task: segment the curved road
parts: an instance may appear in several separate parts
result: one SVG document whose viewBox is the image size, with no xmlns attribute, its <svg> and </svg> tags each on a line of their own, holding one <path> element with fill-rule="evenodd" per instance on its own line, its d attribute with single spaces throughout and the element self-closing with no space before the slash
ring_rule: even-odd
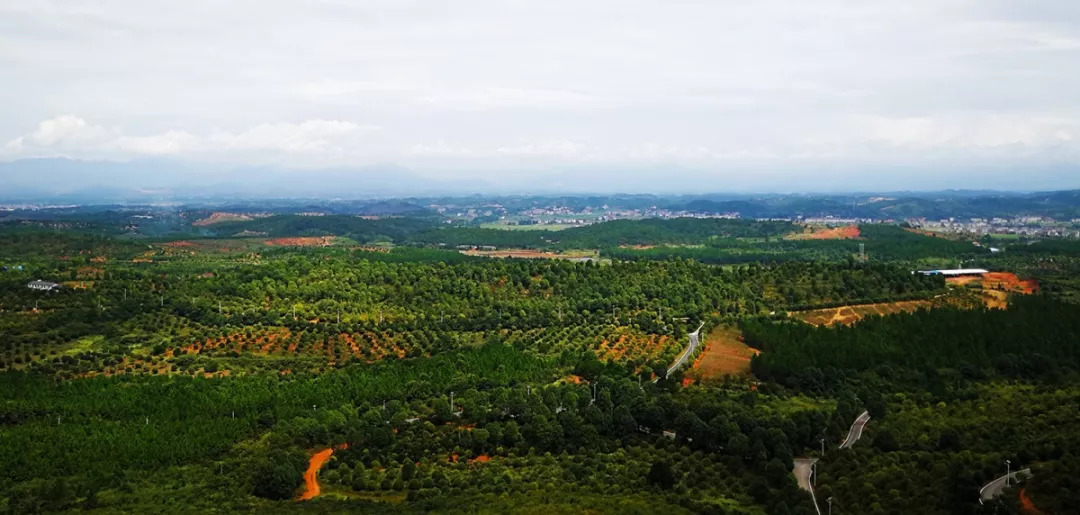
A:
<svg viewBox="0 0 1080 515">
<path fill-rule="evenodd" d="M 679 369 L 693 353 L 696 348 L 699 344 L 699 334 L 704 325 L 702 321 L 698 328 L 693 332 L 689 334 L 689 344 L 687 348 L 679 358 L 666 372 L 665 377 L 666 378 Z"/>
<path fill-rule="evenodd" d="M 860 439 L 865 425 L 869 422 L 870 418 L 868 411 L 864 411 L 854 422 L 851 427 L 847 436 L 839 448 L 842 449 L 849 449 L 854 443 Z"/>
<path fill-rule="evenodd" d="M 794 460 L 794 466 L 793 473 L 796 477 L 798 484 L 800 488 L 811 493 L 812 498 L 816 511 L 820 515 L 820 510 L 817 504 L 815 495 L 811 484 L 811 480 L 813 471 L 813 465 L 819 460 L 815 458 L 800 458 Z"/>
<path fill-rule="evenodd" d="M 985 501 L 990 500 L 1000 495 L 1006 486 L 1006 477 L 1010 477 L 1014 485 L 1018 476 L 1030 477 L 1031 473 L 1030 469 L 1022 469 L 1000 477 L 988 483 L 980 489 L 980 505 Z"/>
</svg>

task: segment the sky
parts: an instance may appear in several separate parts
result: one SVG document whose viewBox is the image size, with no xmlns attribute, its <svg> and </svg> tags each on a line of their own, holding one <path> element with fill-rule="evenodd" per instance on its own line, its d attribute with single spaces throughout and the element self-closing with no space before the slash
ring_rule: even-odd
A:
<svg viewBox="0 0 1080 515">
<path fill-rule="evenodd" d="M 0 0 L 0 162 L 53 156 L 96 161 L 172 160 L 220 173 L 224 166 L 271 166 L 292 170 L 300 180 L 307 169 L 394 166 L 442 181 L 476 180 L 489 184 L 532 184 L 547 173 L 568 187 L 599 183 L 627 191 L 654 188 L 725 190 L 802 188 L 828 190 L 923 183 L 935 187 L 1039 187 L 1080 187 L 1080 2 L 1073 0 L 738 1 L 676 0 L 563 1 L 465 0 L 454 2 L 395 0 L 246 1 Z"/>
</svg>

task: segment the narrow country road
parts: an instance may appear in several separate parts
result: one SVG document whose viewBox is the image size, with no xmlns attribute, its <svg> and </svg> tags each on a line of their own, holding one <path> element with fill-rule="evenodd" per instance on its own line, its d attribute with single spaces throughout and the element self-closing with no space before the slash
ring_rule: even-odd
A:
<svg viewBox="0 0 1080 515">
<path fill-rule="evenodd" d="M 1031 477 L 1031 472 L 1029 468 L 1011 472 L 1008 476 L 1004 475 L 988 483 L 980 489 L 980 505 L 985 501 L 990 500 L 1000 495 L 1006 486 L 1006 477 L 1012 478 L 1010 482 L 1015 482 L 1019 476 L 1026 477 Z"/>
<path fill-rule="evenodd" d="M 687 348 L 674 364 L 668 369 L 665 375 L 665 379 L 668 377 L 686 363 L 687 359 L 692 355 L 699 343 L 699 334 L 704 325 L 703 321 L 696 330 L 688 335 L 689 337 L 689 344 Z"/>
<path fill-rule="evenodd" d="M 842 449 L 849 449 L 854 443 L 860 439 L 865 425 L 869 422 L 870 418 L 868 411 L 864 411 L 854 422 L 851 427 L 847 436 L 839 448 Z"/>
<path fill-rule="evenodd" d="M 814 463 L 819 460 L 815 458 L 799 458 L 794 460 L 794 465 L 793 472 L 800 488 L 810 493 L 812 497 L 816 512 L 820 515 L 820 510 L 817 504 L 811 481 Z"/>
</svg>

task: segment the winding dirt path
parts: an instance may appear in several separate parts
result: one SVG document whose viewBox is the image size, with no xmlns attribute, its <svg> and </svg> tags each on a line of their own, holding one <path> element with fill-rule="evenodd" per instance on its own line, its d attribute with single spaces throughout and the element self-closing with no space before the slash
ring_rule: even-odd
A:
<svg viewBox="0 0 1080 515">
<path fill-rule="evenodd" d="M 299 499 L 302 500 L 308 500 L 317 497 L 320 493 L 320 487 L 317 480 L 317 475 L 322 466 L 327 462 L 332 455 L 335 449 L 332 447 L 317 452 L 310 458 L 309 465 L 304 475 L 305 488 Z M 340 449 L 348 448 L 346 443 L 336 447 Z"/>
</svg>

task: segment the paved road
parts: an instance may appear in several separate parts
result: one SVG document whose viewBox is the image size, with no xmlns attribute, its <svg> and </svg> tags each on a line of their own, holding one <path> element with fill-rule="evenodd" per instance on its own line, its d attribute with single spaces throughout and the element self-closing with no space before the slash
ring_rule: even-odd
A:
<svg viewBox="0 0 1080 515">
<path fill-rule="evenodd" d="M 864 411 L 853 423 L 846 438 L 839 448 L 842 449 L 849 449 L 854 443 L 860 439 L 865 425 L 869 422 L 870 418 L 868 411 Z"/>
<path fill-rule="evenodd" d="M 811 493 L 817 513 L 820 515 L 820 510 L 817 505 L 815 495 L 811 483 L 813 468 L 813 464 L 818 461 L 816 458 L 799 458 L 794 460 L 794 467 L 793 472 L 800 488 Z"/>
<path fill-rule="evenodd" d="M 985 501 L 990 500 L 1000 495 L 1006 486 L 1005 482 L 1006 476 L 1004 475 L 988 483 L 980 489 L 980 505 Z M 1031 477 L 1030 469 L 1024 469 L 1015 471 L 1008 475 L 1011 479 L 1010 483 L 1014 485 L 1018 476 Z"/>
<path fill-rule="evenodd" d="M 668 377 L 686 363 L 687 359 L 692 355 L 699 343 L 699 334 L 705 322 L 702 322 L 696 330 L 688 335 L 689 337 L 689 344 L 687 348 L 679 358 L 667 371 L 664 378 Z"/>
</svg>

